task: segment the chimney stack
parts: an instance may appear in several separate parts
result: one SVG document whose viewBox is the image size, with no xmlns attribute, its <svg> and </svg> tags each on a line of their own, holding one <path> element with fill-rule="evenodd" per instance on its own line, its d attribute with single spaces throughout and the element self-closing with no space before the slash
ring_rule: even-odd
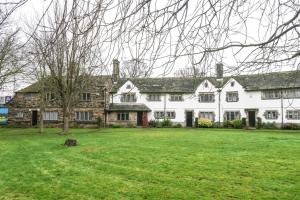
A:
<svg viewBox="0 0 300 200">
<path fill-rule="evenodd" d="M 119 65 L 120 61 L 119 63 L 118 59 L 113 59 L 113 67 L 112 78 L 114 82 L 117 82 L 119 78 Z"/>
<path fill-rule="evenodd" d="M 221 63 L 217 63 L 216 66 L 216 78 L 219 79 L 223 79 L 223 64 Z"/>
</svg>

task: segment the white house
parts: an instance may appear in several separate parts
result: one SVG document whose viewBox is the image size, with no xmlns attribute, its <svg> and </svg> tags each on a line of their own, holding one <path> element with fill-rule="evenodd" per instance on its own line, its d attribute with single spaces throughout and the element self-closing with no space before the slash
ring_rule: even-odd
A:
<svg viewBox="0 0 300 200">
<path fill-rule="evenodd" d="M 224 120 L 229 120 L 245 118 L 248 126 L 255 126 L 258 116 L 265 122 L 274 122 L 279 125 L 285 123 L 300 123 L 300 72 L 283 72 L 254 75 L 245 75 L 229 77 L 223 77 L 221 72 L 218 77 L 188 78 L 152 78 L 116 79 L 111 92 L 111 98 L 107 116 L 107 124 L 131 124 L 140 126 L 144 125 L 150 120 L 160 120 L 166 118 L 170 119 L 176 123 L 180 123 L 184 126 L 193 126 L 193 122 L 195 118 L 208 118 L 215 122 L 224 122 Z"/>
</svg>

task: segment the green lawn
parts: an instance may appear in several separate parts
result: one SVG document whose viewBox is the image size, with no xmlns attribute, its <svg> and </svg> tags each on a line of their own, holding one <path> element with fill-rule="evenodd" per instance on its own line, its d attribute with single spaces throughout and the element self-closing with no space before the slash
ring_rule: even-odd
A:
<svg viewBox="0 0 300 200">
<path fill-rule="evenodd" d="M 0 131 L 0 199 L 163 199 L 300 199 L 300 133 L 291 131 L 254 131 L 210 129 L 72 129 L 70 135 L 64 136 L 55 134 L 61 130 L 55 129 L 46 129 L 46 134 L 38 134 L 36 129 L 2 129 Z M 75 138 L 79 141 L 80 145 L 76 147 L 67 148 L 62 145 L 66 138 Z"/>
</svg>

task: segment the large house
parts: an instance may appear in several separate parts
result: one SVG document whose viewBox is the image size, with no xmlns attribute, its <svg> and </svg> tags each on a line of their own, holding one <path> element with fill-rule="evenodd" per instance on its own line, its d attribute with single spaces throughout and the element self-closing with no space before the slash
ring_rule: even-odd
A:
<svg viewBox="0 0 300 200">
<path fill-rule="evenodd" d="M 162 120 L 166 118 L 187 127 L 192 127 L 195 118 L 205 118 L 213 121 L 222 123 L 226 120 L 231 120 L 245 118 L 248 126 L 253 127 L 256 125 L 258 116 L 265 122 L 274 122 L 279 125 L 286 123 L 300 123 L 300 72 L 296 71 L 271 73 L 257 75 L 244 75 L 227 77 L 223 77 L 223 69 L 222 65 L 217 65 L 217 77 L 189 78 L 141 78 L 129 79 L 119 78 L 119 62 L 114 59 L 113 66 L 113 75 L 106 78 L 104 82 L 99 82 L 95 79 L 95 84 L 102 88 L 101 91 L 109 91 L 109 96 L 104 95 L 99 95 L 99 89 L 92 88 L 86 91 L 82 96 L 82 100 L 74 110 L 70 120 L 76 125 L 86 126 L 88 124 L 92 124 L 99 118 L 103 119 L 107 125 L 115 124 L 141 126 L 146 126 L 149 120 Z M 21 122 L 29 127 L 37 124 L 39 113 L 37 102 L 38 93 L 32 85 L 16 93 L 9 107 L 9 123 Z M 49 124 L 62 124 L 61 109 L 49 104 L 44 115 L 44 120 Z"/>
</svg>

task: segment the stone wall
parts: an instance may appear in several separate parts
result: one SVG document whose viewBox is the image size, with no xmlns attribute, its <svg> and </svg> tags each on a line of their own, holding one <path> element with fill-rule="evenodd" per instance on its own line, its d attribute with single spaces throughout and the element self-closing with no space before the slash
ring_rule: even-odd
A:
<svg viewBox="0 0 300 200">
<path fill-rule="evenodd" d="M 118 112 L 109 112 L 107 115 L 107 123 L 108 127 L 110 125 L 117 125 L 126 126 L 131 125 L 136 126 L 137 124 L 137 112 L 129 112 L 129 120 L 121 121 L 123 120 L 118 120 L 117 117 Z"/>
</svg>

